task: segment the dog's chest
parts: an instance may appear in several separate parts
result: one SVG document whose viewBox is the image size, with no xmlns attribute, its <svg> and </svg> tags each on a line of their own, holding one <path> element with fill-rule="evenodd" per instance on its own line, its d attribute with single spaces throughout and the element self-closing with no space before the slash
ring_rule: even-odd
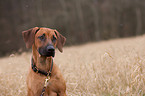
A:
<svg viewBox="0 0 145 96">
<path fill-rule="evenodd" d="M 32 92 L 33 91 L 34 94 L 42 93 L 40 92 L 42 91 L 45 78 L 46 77 L 41 77 L 37 74 L 32 71 L 33 72 L 29 72 L 27 79 L 27 86 L 29 90 L 30 88 Z"/>
</svg>

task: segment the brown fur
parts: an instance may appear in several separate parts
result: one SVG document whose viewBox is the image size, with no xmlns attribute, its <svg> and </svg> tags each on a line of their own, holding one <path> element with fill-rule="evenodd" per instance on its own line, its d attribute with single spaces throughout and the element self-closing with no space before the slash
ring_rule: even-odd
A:
<svg viewBox="0 0 145 96">
<path fill-rule="evenodd" d="M 40 69 L 46 71 L 47 73 L 49 69 L 50 69 L 52 57 L 48 57 L 40 56 L 39 52 L 37 51 L 39 47 L 46 46 L 49 42 L 49 44 L 53 44 L 53 46 L 58 48 L 61 53 L 63 51 L 62 48 L 65 43 L 66 40 L 64 36 L 63 36 L 58 32 L 55 30 L 47 28 L 40 28 L 36 27 L 22 32 L 23 38 L 26 44 L 27 49 L 28 48 L 32 47 L 32 54 L 34 61 L 35 65 Z M 44 96 L 66 96 L 65 90 L 66 92 L 66 86 L 65 81 L 59 69 L 56 65 L 55 62 L 52 69 L 52 71 L 51 76 L 46 88 Z M 46 76 L 42 75 L 43 74 L 36 73 L 32 70 L 31 65 L 29 71 L 27 78 L 28 96 L 40 96 L 41 93 L 44 86 L 44 83 Z M 42 42 L 37 38 L 43 34 L 47 35 L 46 36 L 46 38 L 45 42 Z M 53 35 L 57 38 L 56 42 L 54 44 L 51 39 Z M 39 28 L 39 30 L 36 34 L 36 32 Z"/>
</svg>

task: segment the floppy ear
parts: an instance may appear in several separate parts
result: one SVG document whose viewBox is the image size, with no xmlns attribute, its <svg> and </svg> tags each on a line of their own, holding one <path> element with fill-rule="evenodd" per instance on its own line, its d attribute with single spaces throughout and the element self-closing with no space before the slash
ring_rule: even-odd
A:
<svg viewBox="0 0 145 96">
<path fill-rule="evenodd" d="M 62 35 L 56 30 L 54 30 L 55 33 L 57 37 L 57 45 L 56 45 L 60 52 L 63 52 L 63 49 L 62 49 L 65 43 L 66 39 L 63 35 Z"/>
<path fill-rule="evenodd" d="M 39 30 L 39 27 L 35 27 L 33 28 L 32 28 L 28 30 L 22 32 L 23 39 L 25 43 L 27 48 L 31 48 L 34 42 L 35 37 L 35 33 Z"/>
</svg>

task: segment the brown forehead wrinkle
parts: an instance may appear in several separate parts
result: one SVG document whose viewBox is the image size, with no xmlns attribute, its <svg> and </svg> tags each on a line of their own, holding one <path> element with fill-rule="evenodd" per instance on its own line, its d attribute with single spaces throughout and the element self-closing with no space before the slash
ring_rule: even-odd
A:
<svg viewBox="0 0 145 96">
<path fill-rule="evenodd" d="M 44 34 L 44 33 L 48 36 L 52 36 L 54 30 L 49 28 L 40 28 L 40 29 L 36 34 L 36 36 L 40 36 Z"/>
</svg>

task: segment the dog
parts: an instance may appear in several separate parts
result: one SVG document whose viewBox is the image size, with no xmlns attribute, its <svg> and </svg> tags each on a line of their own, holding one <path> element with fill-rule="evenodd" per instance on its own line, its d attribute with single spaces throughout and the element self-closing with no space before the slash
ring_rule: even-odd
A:
<svg viewBox="0 0 145 96">
<path fill-rule="evenodd" d="M 53 57 L 55 56 L 55 48 L 57 47 L 60 52 L 63 52 L 63 47 L 65 43 L 66 39 L 63 35 L 62 35 L 56 30 L 48 28 L 39 27 L 35 27 L 28 30 L 22 32 L 23 39 L 25 43 L 27 48 L 32 48 L 32 60 L 31 64 L 27 78 L 26 83 L 27 81 L 27 88 L 28 92 L 27 95 L 30 96 L 66 96 L 66 84 L 64 79 L 59 69 L 53 61 Z"/>
</svg>

